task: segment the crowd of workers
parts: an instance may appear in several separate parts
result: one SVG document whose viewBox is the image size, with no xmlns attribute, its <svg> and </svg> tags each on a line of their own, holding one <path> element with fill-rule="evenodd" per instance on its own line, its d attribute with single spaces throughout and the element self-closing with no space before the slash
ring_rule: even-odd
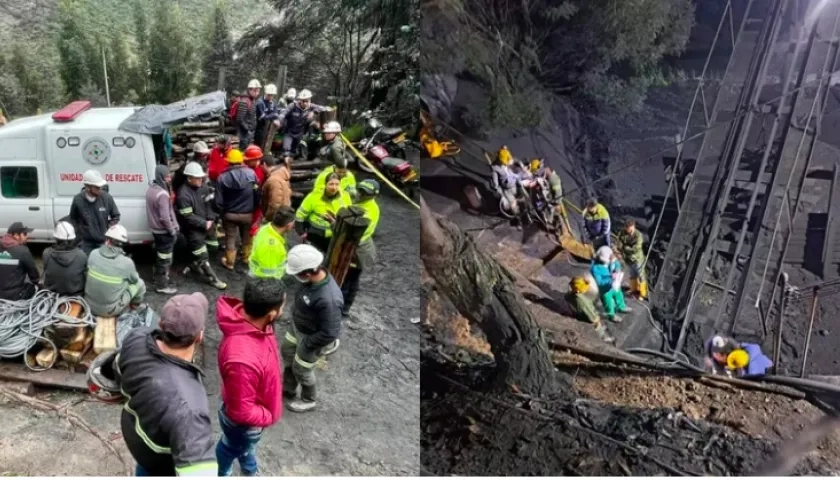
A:
<svg viewBox="0 0 840 480">
<path fill-rule="evenodd" d="M 285 107 L 279 111 L 272 100 L 277 88 L 268 84 L 264 97 L 259 97 L 259 82 L 250 82 L 247 99 L 239 99 L 237 118 L 239 149 L 223 134 L 211 150 L 204 142 L 195 142 L 193 159 L 173 175 L 167 165 L 158 165 L 146 195 L 147 220 L 154 239 L 155 256 L 153 282 L 155 291 L 169 295 L 179 293 L 170 276 L 179 239 L 186 243 L 189 259 L 183 274 L 194 273 L 218 289 L 227 289 L 212 267 L 210 254 L 220 248 L 215 227 L 219 219 L 226 236 L 221 266 L 234 271 L 241 264 L 248 274 L 243 300 L 222 295 L 216 303 L 216 318 L 223 335 L 218 355 L 222 384 L 222 402 L 218 414 L 223 436 L 214 443 L 206 394 L 199 369 L 190 362 L 203 337 L 209 302 L 203 294 L 175 295 L 164 305 L 158 329 L 133 329 L 124 340 L 117 357 L 121 388 L 127 399 L 122 419 L 123 435 L 138 465 L 137 475 L 231 475 L 233 461 L 238 459 L 245 475 L 257 473 L 254 449 L 264 429 L 280 420 L 282 397 L 290 411 L 306 412 L 316 408 L 315 367 L 319 360 L 339 349 L 339 334 L 357 295 L 362 273 L 377 261 L 373 238 L 379 219 L 379 183 L 371 179 L 358 182 L 348 167 L 339 122 L 316 123 L 312 114 L 325 108 L 311 104 L 311 92 L 290 90 Z M 91 169 L 83 174 L 84 188 L 74 199 L 68 216 L 55 226 L 55 245 L 44 252 L 44 274 L 40 273 L 26 244 L 31 230 L 18 221 L 9 227 L 0 247 L 0 299 L 21 300 L 32 298 L 39 287 L 65 295 L 83 295 L 96 317 L 116 317 L 142 306 L 147 289 L 132 260 L 122 249 L 128 242 L 126 229 L 120 223 L 120 213 L 100 172 Z M 340 209 L 356 205 L 370 221 L 341 287 L 324 266 Z M 305 195 L 296 211 L 292 208 L 291 165 L 297 142 L 313 126 L 322 132 L 321 157 L 333 162 L 316 176 L 311 192 Z M 281 160 L 267 154 L 256 144 L 272 122 L 284 129 L 284 155 Z M 272 326 L 283 312 L 287 290 L 296 297 L 289 327 L 278 350 Z M 287 240 L 294 229 L 300 242 L 289 250 Z"/>
</svg>

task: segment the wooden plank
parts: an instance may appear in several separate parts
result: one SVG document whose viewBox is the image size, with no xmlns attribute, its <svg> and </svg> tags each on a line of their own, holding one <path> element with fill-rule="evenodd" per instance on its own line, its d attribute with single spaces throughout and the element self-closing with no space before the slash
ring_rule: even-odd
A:
<svg viewBox="0 0 840 480">
<path fill-rule="evenodd" d="M 104 352 L 116 350 L 116 317 L 95 317 L 96 321 L 96 324 L 94 332 L 94 351 L 96 354 L 100 354 Z"/>
<path fill-rule="evenodd" d="M 4 362 L 0 364 L 0 380 L 23 382 L 29 382 L 33 384 L 38 385 L 85 391 L 87 390 L 86 375 L 52 369 L 40 372 L 32 371 L 22 364 Z"/>
</svg>

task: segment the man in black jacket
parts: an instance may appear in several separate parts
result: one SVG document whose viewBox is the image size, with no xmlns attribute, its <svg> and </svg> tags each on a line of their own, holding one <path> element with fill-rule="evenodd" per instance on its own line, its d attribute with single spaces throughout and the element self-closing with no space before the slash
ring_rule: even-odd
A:
<svg viewBox="0 0 840 480">
<path fill-rule="evenodd" d="M 290 329 L 285 334 L 281 348 L 284 369 L 283 378 L 283 397 L 292 401 L 287 403 L 287 409 L 296 412 L 308 412 L 316 407 L 316 382 L 314 369 L 319 359 L 338 350 L 342 318 L 343 296 L 340 288 L 327 270 L 322 266 L 324 258 L 323 254 L 310 244 L 300 244 L 289 250 L 286 267 L 286 273 L 294 276 L 303 284 L 296 296 Z M 302 385 L 300 399 L 295 399 L 298 384 Z"/>
<path fill-rule="evenodd" d="M 209 262 L 209 254 L 207 244 L 208 233 L 215 228 L 215 213 L 210 209 L 206 199 L 210 194 L 209 188 L 204 182 L 205 173 L 197 162 L 189 162 L 184 169 L 184 174 L 187 180 L 178 191 L 176 203 L 178 220 L 190 251 L 193 257 L 193 261 L 184 272 L 194 271 L 206 279 L 208 283 L 221 290 L 227 289 L 227 285 L 218 278 Z"/>
<path fill-rule="evenodd" d="M 142 327 L 131 330 L 124 340 L 116 360 L 119 372 L 121 388 L 128 400 L 121 415 L 121 431 L 127 446 L 137 463 L 136 476 L 218 476 L 218 467 L 215 456 L 215 444 L 206 391 L 203 382 L 204 374 L 192 361 L 197 346 L 202 342 L 206 318 L 208 314 L 208 300 L 202 293 L 195 293 L 188 295 L 177 295 L 168 300 L 163 307 L 158 330 Z"/>
<path fill-rule="evenodd" d="M 115 202 L 108 192 L 101 190 L 107 183 L 97 170 L 89 170 L 83 173 L 84 187 L 80 193 L 75 196 L 72 202 L 69 216 L 81 239 L 81 248 L 87 256 L 94 250 L 104 245 L 105 241 L 105 233 L 109 227 L 118 223 L 120 218 L 120 213 Z"/>
<path fill-rule="evenodd" d="M 33 257 L 26 244 L 29 234 L 32 230 L 26 227 L 20 222 L 14 222 L 8 229 L 6 234 L 2 239 L 2 246 L 0 246 L 0 299 L 11 300 L 22 300 L 32 298 L 37 290 L 37 285 L 41 279 Z"/>
<path fill-rule="evenodd" d="M 44 285 L 46 289 L 62 295 L 71 296 L 84 295 L 88 258 L 82 250 L 75 246 L 75 230 L 70 222 L 60 221 L 55 228 L 54 237 L 56 241 L 56 246 L 47 248 L 43 253 L 44 277 Z"/>
</svg>

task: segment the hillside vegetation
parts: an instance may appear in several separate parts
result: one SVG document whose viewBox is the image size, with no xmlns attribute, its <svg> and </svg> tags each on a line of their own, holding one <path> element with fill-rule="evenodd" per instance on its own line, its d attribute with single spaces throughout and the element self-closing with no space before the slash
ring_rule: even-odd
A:
<svg viewBox="0 0 840 480">
<path fill-rule="evenodd" d="M 229 92 L 240 92 L 250 78 L 259 78 L 264 84 L 275 82 L 281 63 L 288 67 L 287 86 L 313 89 L 317 102 L 339 105 L 341 114 L 357 108 L 380 108 L 391 114 L 389 120 L 406 123 L 416 104 L 418 2 L 411 0 L 212 0 L 33 0 L 26 2 L 0 0 L 0 17 L 5 24 L 0 35 L 0 107 L 12 118 L 55 109 L 73 99 L 89 99 L 96 105 L 107 105 L 106 86 L 103 62 L 107 65 L 107 85 L 112 105 L 167 103 L 192 95 L 217 89 L 224 69 L 222 86 Z"/>
</svg>

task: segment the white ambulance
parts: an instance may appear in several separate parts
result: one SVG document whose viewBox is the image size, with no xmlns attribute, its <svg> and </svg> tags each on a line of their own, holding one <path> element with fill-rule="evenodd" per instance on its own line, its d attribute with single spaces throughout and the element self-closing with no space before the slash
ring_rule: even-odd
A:
<svg viewBox="0 0 840 480">
<path fill-rule="evenodd" d="M 120 211 L 120 222 L 128 231 L 130 243 L 151 243 L 152 237 L 148 229 L 145 207 L 145 193 L 153 179 L 156 165 L 165 161 L 163 151 L 163 129 L 178 123 L 219 114 L 225 107 L 224 92 L 215 93 L 165 106 L 102 108 L 92 108 L 89 101 L 74 102 L 54 113 L 15 120 L 0 128 L 0 234 L 4 234 L 9 225 L 19 220 L 31 229 L 30 242 L 51 242 L 55 223 L 68 215 L 73 198 L 83 189 L 82 176 L 87 169 L 99 170 L 108 183 L 108 188 Z"/>
</svg>

